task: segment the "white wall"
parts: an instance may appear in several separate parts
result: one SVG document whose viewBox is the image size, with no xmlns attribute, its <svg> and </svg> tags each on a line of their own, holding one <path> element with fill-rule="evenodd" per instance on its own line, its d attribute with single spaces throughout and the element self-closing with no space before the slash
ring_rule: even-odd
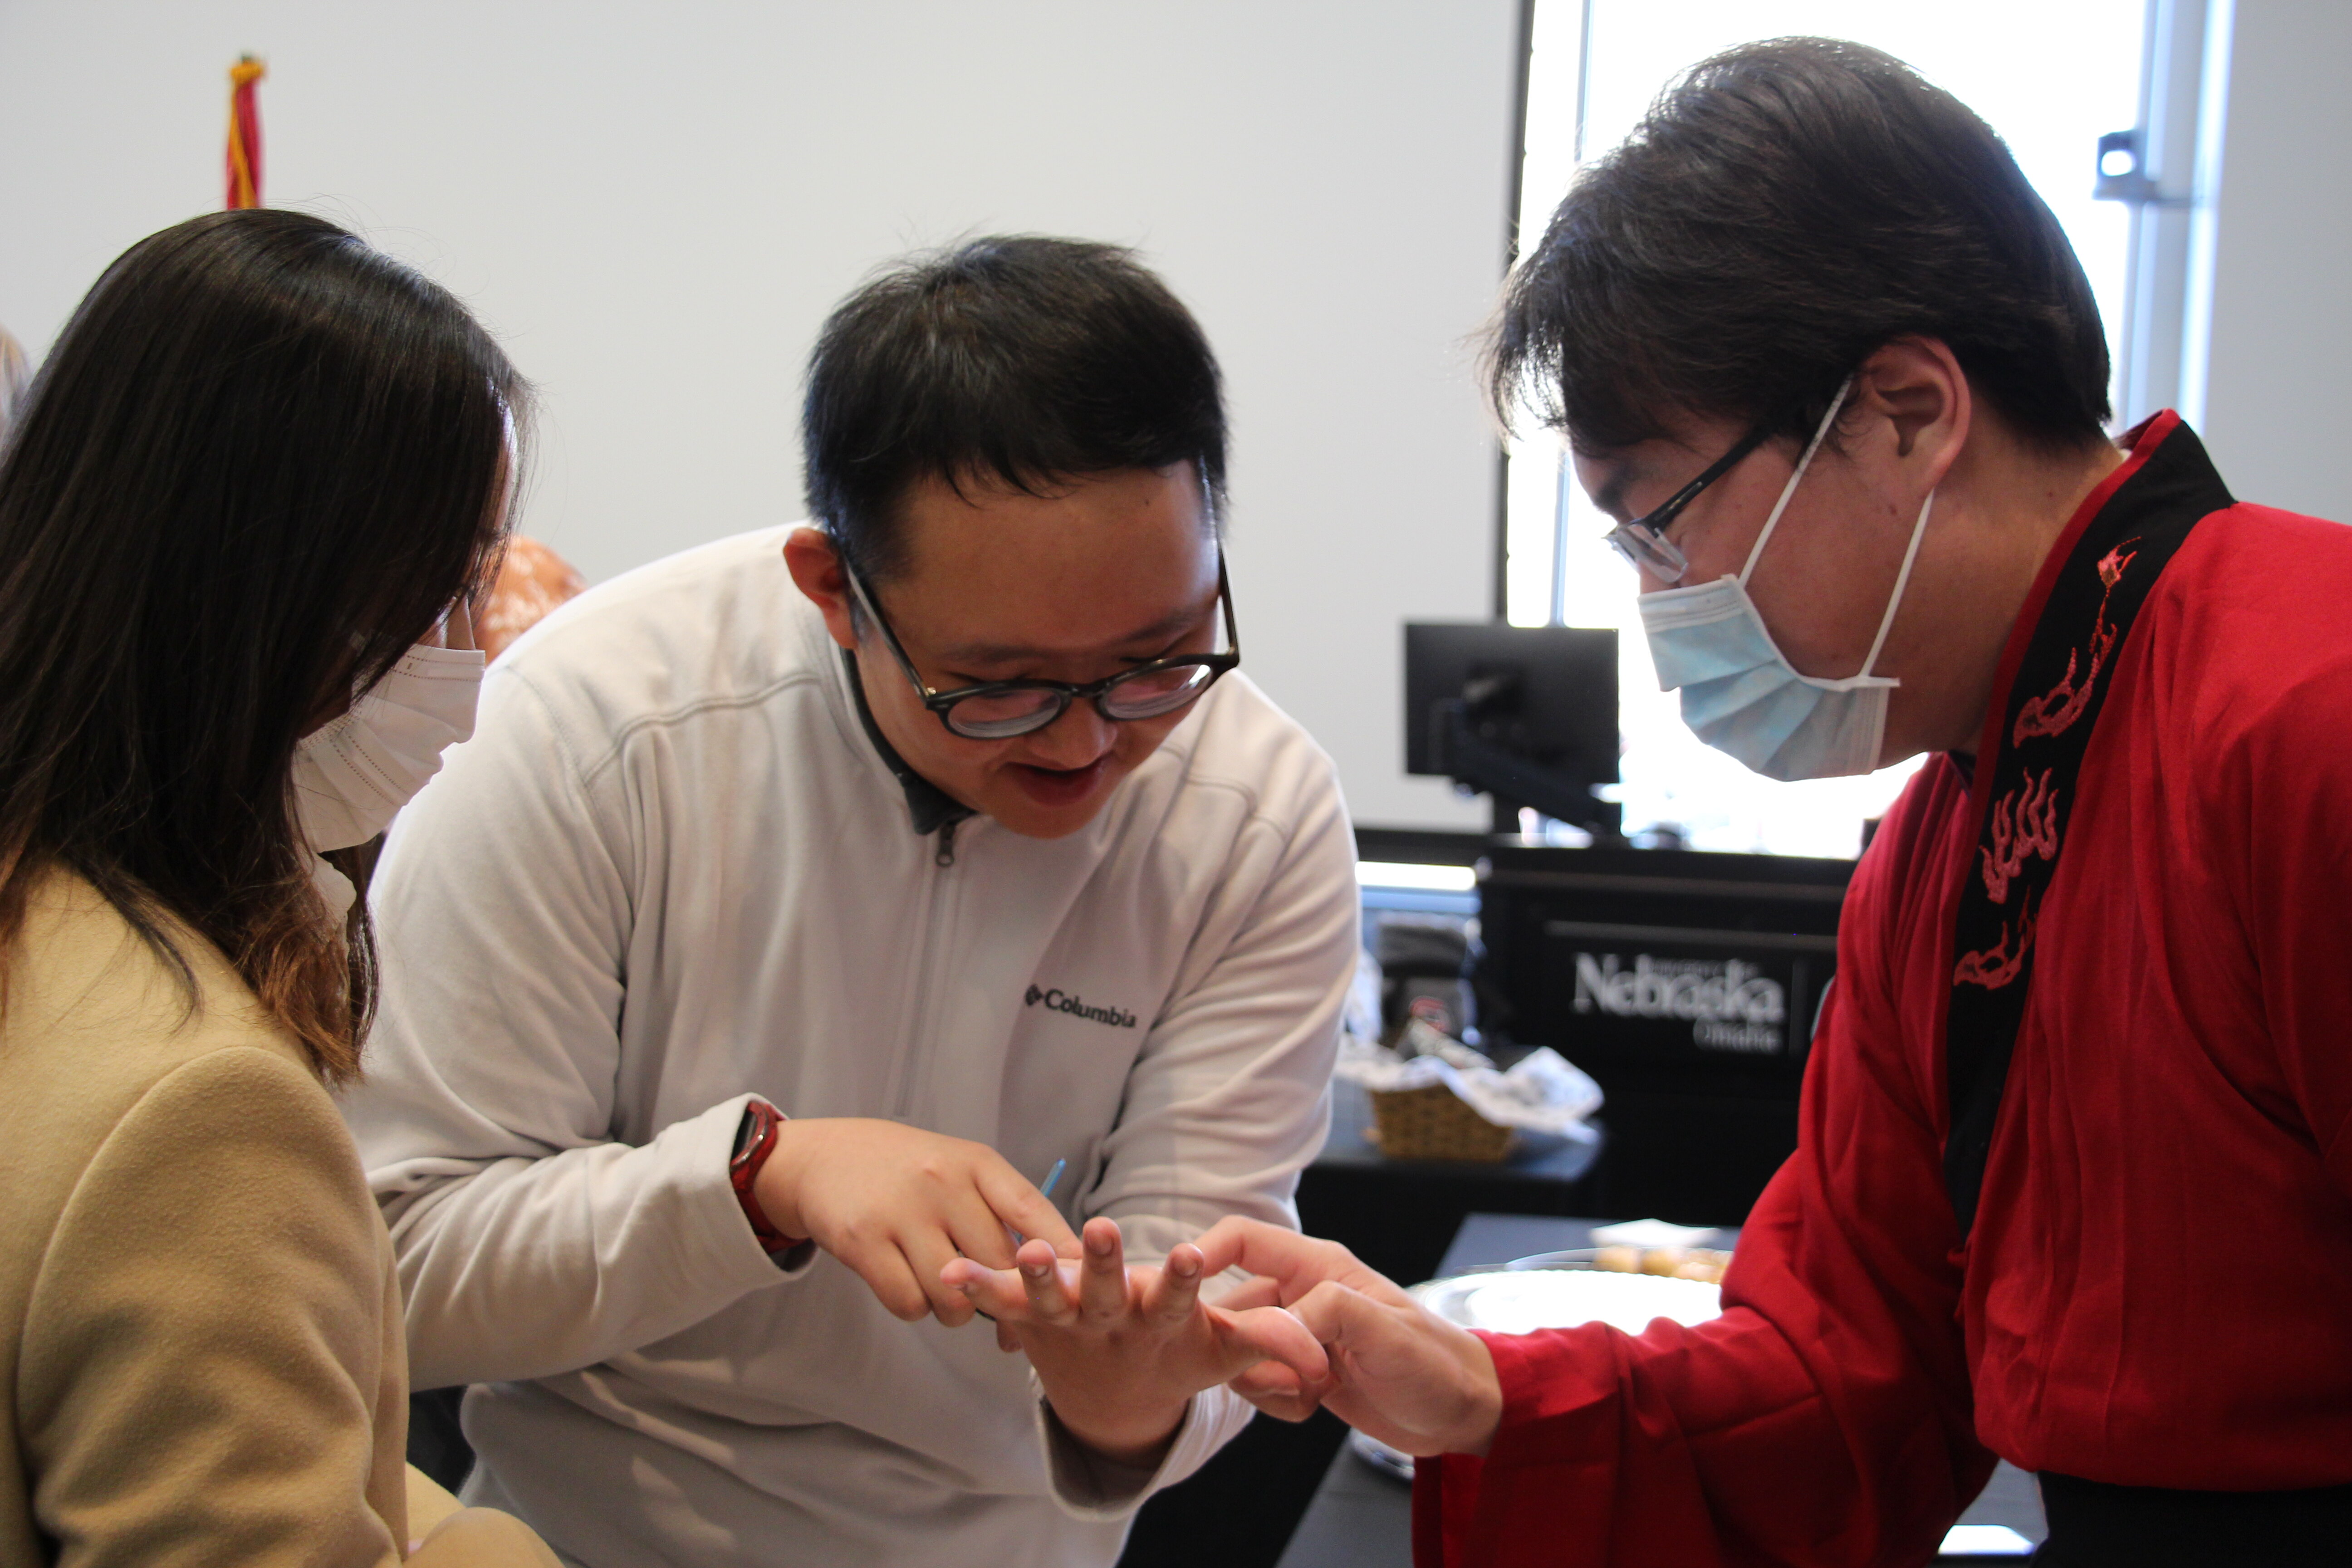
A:
<svg viewBox="0 0 2352 1568">
<path fill-rule="evenodd" d="M 545 395 L 538 480 L 525 524 L 598 579 L 698 541 L 798 516 L 797 379 L 820 317 L 877 259 L 977 230 L 1043 230 L 1138 243 L 1202 318 L 1226 366 L 1234 424 L 1233 574 L 1249 670 L 1336 754 L 1360 821 L 1475 823 L 1441 783 L 1402 776 L 1400 623 L 1489 613 L 1496 464 L 1465 343 L 1490 306 L 1500 269 L 1517 41 L 1515 0 L 925 0 L 655 5 L 309 0 L 0 0 L 0 319 L 39 353 L 104 262 L 138 237 L 219 203 L 226 67 L 240 50 L 262 54 L 268 199 L 327 212 L 421 264 L 476 305 Z"/>
<path fill-rule="evenodd" d="M 2343 162 L 2352 144 L 2352 5 L 2341 0 L 2236 0 L 2215 219 L 2210 344 L 2202 431 L 2231 490 L 2243 499 L 2352 522 L 2352 467 L 2347 466 L 2345 373 L 2352 363 L 2352 184 Z"/>
</svg>

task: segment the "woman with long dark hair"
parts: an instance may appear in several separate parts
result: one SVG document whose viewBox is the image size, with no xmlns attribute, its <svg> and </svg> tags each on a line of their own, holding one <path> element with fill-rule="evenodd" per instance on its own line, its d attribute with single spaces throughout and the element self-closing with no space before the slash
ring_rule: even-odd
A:
<svg viewBox="0 0 2352 1568">
<path fill-rule="evenodd" d="M 380 1564 L 411 1555 L 404 1473 L 405 1354 L 393 1253 L 329 1089 L 355 1077 L 375 991 L 374 947 L 347 851 L 373 837 L 469 729 L 478 670 L 463 609 L 502 549 L 525 387 L 501 351 L 447 292 L 322 219 L 257 209 L 203 216 L 148 237 L 110 267 L 65 329 L 0 446 L 0 1563 Z M 469 1510 L 414 1552 L 417 1563 L 550 1563 L 544 1548 L 514 1521 Z"/>
</svg>

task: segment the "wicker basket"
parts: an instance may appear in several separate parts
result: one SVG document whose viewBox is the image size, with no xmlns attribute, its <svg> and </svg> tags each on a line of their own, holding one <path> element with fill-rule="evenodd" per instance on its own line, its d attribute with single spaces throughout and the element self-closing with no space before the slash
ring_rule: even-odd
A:
<svg viewBox="0 0 2352 1568">
<path fill-rule="evenodd" d="M 1507 1157 L 1517 1142 L 1515 1130 L 1488 1122 L 1444 1084 L 1432 1084 L 1417 1089 L 1370 1092 L 1376 1122 L 1371 1135 L 1384 1155 L 1397 1159 L 1499 1163 Z"/>
</svg>

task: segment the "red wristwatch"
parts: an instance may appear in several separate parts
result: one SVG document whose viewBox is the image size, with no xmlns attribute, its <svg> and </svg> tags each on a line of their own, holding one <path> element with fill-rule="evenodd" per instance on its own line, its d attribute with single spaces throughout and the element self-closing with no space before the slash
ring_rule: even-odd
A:
<svg viewBox="0 0 2352 1568">
<path fill-rule="evenodd" d="M 772 1105 L 755 1098 L 747 1103 L 730 1164 L 730 1183 L 756 1237 L 772 1256 L 801 1245 L 806 1238 L 787 1236 L 772 1226 L 757 1200 L 754 1182 L 775 1146 L 783 1118 Z"/>
</svg>

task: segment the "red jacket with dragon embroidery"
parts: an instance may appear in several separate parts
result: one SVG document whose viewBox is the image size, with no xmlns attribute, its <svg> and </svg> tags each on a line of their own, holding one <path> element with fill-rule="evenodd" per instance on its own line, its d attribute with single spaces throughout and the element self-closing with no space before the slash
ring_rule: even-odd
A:
<svg viewBox="0 0 2352 1568">
<path fill-rule="evenodd" d="M 1857 870 L 1842 922 L 1839 973 L 1807 1068 L 1799 1150 L 1757 1205 L 1725 1287 L 1726 1315 L 1695 1331 L 1663 1322 L 1638 1338 L 1604 1327 L 1490 1339 L 1507 1397 L 1505 1422 L 1486 1458 L 1424 1463 L 1415 1506 L 1421 1564 L 1824 1565 L 1924 1563 L 2000 1455 L 2021 1466 L 2119 1484 L 2213 1489 L 2290 1489 L 2352 1482 L 2352 528 L 2236 503 L 2203 515 L 2159 578 L 2119 647 L 2087 637 L 2086 660 L 2114 666 L 2036 930 L 2034 968 L 1971 1234 L 1962 1245 L 1941 1167 L 1948 1110 L 1942 1026 L 1955 976 L 1954 915 L 1964 878 L 2001 874 L 2042 848 L 2046 800 L 1978 801 L 1960 761 L 1934 757 L 1897 803 Z M 2196 437 L 2168 414 L 2135 432 L 2130 457 L 2072 521 L 2019 619 L 1991 710 L 1999 715 L 2054 574 L 2093 516 L 2152 460 L 2211 479 Z M 1987 805 L 2004 808 L 2006 867 L 1977 848 Z M 2053 689 L 2029 711 L 2060 723 L 2073 690 Z"/>
</svg>

